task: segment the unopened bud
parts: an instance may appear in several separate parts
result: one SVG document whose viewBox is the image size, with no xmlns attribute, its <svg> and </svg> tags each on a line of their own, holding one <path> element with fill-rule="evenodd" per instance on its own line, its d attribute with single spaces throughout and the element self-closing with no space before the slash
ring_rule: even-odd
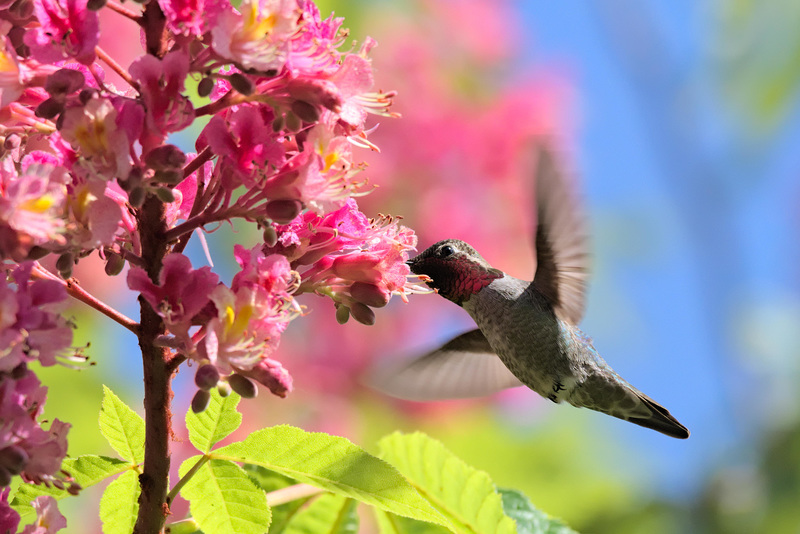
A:
<svg viewBox="0 0 800 534">
<path fill-rule="evenodd" d="M 57 260 L 55 265 L 61 276 L 65 279 L 69 278 L 71 276 L 74 265 L 74 259 L 72 253 L 63 253 Z"/>
<path fill-rule="evenodd" d="M 302 204 L 297 200 L 289 199 L 283 200 L 273 200 L 268 202 L 266 206 L 266 212 L 267 216 L 277 223 L 280 224 L 288 224 L 298 216 L 302 208 Z"/>
<path fill-rule="evenodd" d="M 182 171 L 178 169 L 174 169 L 170 170 L 160 170 L 155 172 L 153 178 L 154 182 L 166 184 L 171 185 L 176 185 L 182 181 L 184 177 Z"/>
<path fill-rule="evenodd" d="M 210 401 L 211 396 L 209 392 L 204 390 L 200 389 L 195 394 L 192 399 L 191 404 L 191 409 L 195 414 L 203 412 L 207 408 Z"/>
<path fill-rule="evenodd" d="M 175 201 L 175 196 L 171 189 L 167 187 L 158 187 L 155 191 L 156 195 L 162 202 L 167 203 L 171 203 Z"/>
<path fill-rule="evenodd" d="M 267 247 L 271 248 L 276 245 L 278 240 L 278 236 L 277 232 L 272 224 L 268 224 L 268 225 L 264 227 L 262 235 L 264 243 Z"/>
<path fill-rule="evenodd" d="M 207 391 L 214 387 L 218 384 L 220 377 L 218 369 L 213 364 L 204 364 L 199 367 L 195 375 L 195 383 L 201 390 L 205 390 Z"/>
<path fill-rule="evenodd" d="M 233 73 L 227 78 L 233 89 L 245 96 L 251 95 L 254 91 L 254 86 L 252 82 L 248 77 L 243 74 L 239 73 Z"/>
<path fill-rule="evenodd" d="M 9 486 L 12 480 L 12 476 L 10 472 L 6 469 L 0 466 L 0 487 L 5 487 Z"/>
<path fill-rule="evenodd" d="M 13 368 L 10 373 L 10 377 L 15 380 L 18 380 L 22 378 L 27 375 L 28 371 L 27 362 L 22 362 Z"/>
<path fill-rule="evenodd" d="M 197 91 L 199 96 L 203 98 L 208 97 L 214 89 L 214 80 L 209 77 L 204 77 L 198 84 Z"/>
<path fill-rule="evenodd" d="M 33 246 L 28 252 L 26 259 L 29 260 L 36 261 L 46 256 L 52 252 L 45 248 L 38 246 Z"/>
<path fill-rule="evenodd" d="M 107 260 L 104 268 L 105 272 L 108 276 L 116 276 L 120 274 L 123 269 L 125 265 L 125 259 L 120 255 L 114 252 L 108 251 L 106 253 L 106 258 Z"/>
<path fill-rule="evenodd" d="M 272 130 L 275 134 L 276 133 L 280 131 L 284 128 L 285 124 L 284 116 L 280 115 L 273 120 L 271 126 L 272 126 Z"/>
<path fill-rule="evenodd" d="M 186 156 L 184 152 L 174 145 L 170 144 L 166 144 L 155 148 L 149 151 L 144 158 L 145 164 L 150 168 L 157 170 L 169 170 L 180 169 L 186 164 Z"/>
<path fill-rule="evenodd" d="M 29 460 L 29 456 L 24 450 L 19 447 L 11 445 L 0 450 L 0 465 L 13 475 L 19 474 L 23 471 Z"/>
<path fill-rule="evenodd" d="M 340 324 L 344 324 L 348 321 L 350 316 L 350 312 L 348 307 L 342 304 L 337 304 L 335 316 L 338 323 Z"/>
<path fill-rule="evenodd" d="M 35 116 L 48 120 L 50 120 L 58 116 L 64 110 L 64 104 L 62 100 L 53 98 L 51 97 L 42 102 L 35 108 Z"/>
<path fill-rule="evenodd" d="M 351 296 L 358 301 L 371 307 L 379 308 L 384 306 L 388 303 L 390 296 L 389 292 L 374 284 L 363 282 L 354 282 L 350 289 Z"/>
<path fill-rule="evenodd" d="M 320 116 L 319 111 L 316 107 L 309 103 L 301 100 L 292 101 L 291 108 L 292 112 L 305 122 L 313 123 L 318 121 Z"/>
<path fill-rule="evenodd" d="M 131 189 L 128 195 L 128 201 L 133 208 L 139 208 L 143 205 L 147 195 L 146 191 L 143 187 L 139 186 Z"/>
<path fill-rule="evenodd" d="M 227 381 L 220 381 L 217 386 L 217 390 L 220 396 L 224 398 L 230 395 L 231 391 L 231 387 Z"/>
<path fill-rule="evenodd" d="M 243 398 L 247 399 L 256 397 L 258 392 L 257 387 L 253 381 L 239 374 L 235 373 L 228 377 L 228 382 L 233 390 Z"/>
<path fill-rule="evenodd" d="M 66 68 L 62 68 L 47 77 L 44 87 L 45 91 L 52 96 L 62 98 L 79 90 L 85 85 L 85 78 L 83 74 L 76 70 Z"/>
<path fill-rule="evenodd" d="M 16 148 L 21 144 L 21 140 L 20 136 L 14 133 L 12 133 L 4 138 L 3 143 L 3 148 L 6 150 L 12 150 Z"/>
<path fill-rule="evenodd" d="M 98 90 L 94 88 L 84 88 L 79 94 L 79 99 L 82 104 L 86 105 L 89 101 L 98 96 Z"/>
<path fill-rule="evenodd" d="M 87 5 L 87 9 L 88 9 L 92 11 L 98 11 L 103 8 L 106 4 L 108 0 L 88 0 Z"/>
<path fill-rule="evenodd" d="M 297 115 L 291 112 L 285 112 L 285 121 L 286 129 L 291 132 L 298 132 L 302 127 L 302 122 Z"/>
<path fill-rule="evenodd" d="M 356 321 L 369 326 L 373 325 L 375 322 L 375 315 L 373 310 L 369 307 L 359 302 L 354 302 L 350 307 L 350 313 Z"/>
</svg>

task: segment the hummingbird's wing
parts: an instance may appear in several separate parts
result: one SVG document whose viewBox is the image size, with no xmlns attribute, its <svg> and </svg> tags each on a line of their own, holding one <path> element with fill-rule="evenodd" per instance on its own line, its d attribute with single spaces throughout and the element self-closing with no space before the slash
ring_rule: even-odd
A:
<svg viewBox="0 0 800 534">
<path fill-rule="evenodd" d="M 499 358 L 492 350 L 482 332 L 477 329 L 460 335 L 439 348 L 410 362 L 404 362 L 397 366 L 384 368 L 375 372 L 368 379 L 368 385 L 388 395 L 407 400 L 426 401 L 466 398 L 485 396 L 507 388 L 523 385 L 505 366 Z"/>
<path fill-rule="evenodd" d="M 558 316 L 572 324 L 578 324 L 583 316 L 585 305 L 585 289 L 588 277 L 589 264 L 588 241 L 584 218 L 571 182 L 565 172 L 558 164 L 550 147 L 542 146 L 539 151 L 536 172 L 537 227 L 535 245 L 537 263 L 533 283 L 535 288 L 547 298 Z"/>
</svg>

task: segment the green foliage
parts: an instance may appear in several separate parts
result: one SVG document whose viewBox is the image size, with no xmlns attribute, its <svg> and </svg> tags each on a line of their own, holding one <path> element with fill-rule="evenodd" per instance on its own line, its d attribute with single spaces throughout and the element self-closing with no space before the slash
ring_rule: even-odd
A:
<svg viewBox="0 0 800 534">
<path fill-rule="evenodd" d="M 258 465 L 297 480 L 346 497 L 351 497 L 384 510 L 404 516 L 446 525 L 447 521 L 432 508 L 414 489 L 396 469 L 343 438 L 320 433 L 310 433 L 294 427 L 284 425 L 260 430 L 251 434 L 243 441 L 226 446 L 213 452 L 214 458 Z"/>
<path fill-rule="evenodd" d="M 103 533 L 108 534 L 127 534 L 133 531 L 139 507 L 138 502 L 139 488 L 138 472 L 128 470 L 111 482 L 104 492 L 100 502 L 100 518 L 103 523 Z"/>
<path fill-rule="evenodd" d="M 455 533 L 512 534 L 516 531 L 514 521 L 504 514 L 501 498 L 488 475 L 469 466 L 450 452 L 439 442 L 421 433 L 407 434 L 395 433 L 382 439 L 379 443 L 382 457 L 397 467 L 411 482 L 452 525 Z M 387 521 L 379 518 L 383 528 L 387 527 Z"/>
<path fill-rule="evenodd" d="M 293 515 L 281 532 L 285 534 L 354 534 L 358 532 L 359 520 L 356 510 L 356 501 L 339 495 L 331 494 L 325 494 L 313 500 L 309 506 L 305 507 Z"/>
<path fill-rule="evenodd" d="M 204 453 L 209 452 L 213 446 L 236 430 L 241 424 L 242 416 L 236 409 L 241 397 L 233 391 L 226 397 L 221 397 L 216 389 L 212 389 L 209 404 L 205 411 L 197 414 L 190 410 L 186 414 L 186 423 L 191 443 L 199 450 Z"/>
<path fill-rule="evenodd" d="M 502 503 L 505 513 L 516 521 L 517 527 L 517 534 L 577 534 L 558 519 L 551 518 L 546 514 L 535 508 L 528 498 L 521 491 L 508 489 L 497 489 L 502 498 Z"/>
<path fill-rule="evenodd" d="M 204 532 L 224 534 L 260 534 L 266 531 L 270 523 L 271 517 L 264 491 L 257 487 L 243 470 L 237 465 L 229 461 L 213 459 L 202 464 L 194 473 L 183 488 L 181 495 L 190 502 L 191 514 Z M 183 478 L 203 457 L 193 457 L 183 463 L 179 471 Z"/>
<path fill-rule="evenodd" d="M 104 395 L 99 419 L 100 431 L 115 451 L 124 459 L 136 464 L 144 463 L 144 451 L 145 427 L 143 419 L 129 407 L 107 387 L 103 385 Z"/>
</svg>

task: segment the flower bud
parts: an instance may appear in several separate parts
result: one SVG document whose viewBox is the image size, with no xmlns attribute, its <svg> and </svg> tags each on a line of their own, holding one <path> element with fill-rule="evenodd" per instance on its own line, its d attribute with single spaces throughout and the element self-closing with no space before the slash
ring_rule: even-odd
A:
<svg viewBox="0 0 800 534">
<path fill-rule="evenodd" d="M 318 121 L 320 116 L 319 111 L 316 107 L 309 103 L 301 100 L 292 101 L 291 108 L 292 112 L 305 122 L 313 123 Z"/>
<path fill-rule="evenodd" d="M 358 301 L 371 307 L 379 308 L 385 306 L 388 302 L 391 296 L 389 292 L 382 288 L 374 284 L 363 282 L 354 282 L 350 289 L 351 296 Z"/>
<path fill-rule="evenodd" d="M 143 187 L 139 186 L 131 189 L 128 195 L 128 201 L 133 208 L 139 208 L 143 205 L 147 195 L 146 191 Z"/>
<path fill-rule="evenodd" d="M 16 475 L 22 472 L 27 464 L 29 459 L 29 455 L 22 448 L 11 445 L 0 450 L 0 466 L 13 475 Z"/>
<path fill-rule="evenodd" d="M 354 302 L 350 307 L 350 313 L 356 321 L 369 326 L 373 325 L 375 322 L 375 315 L 373 310 L 367 306 L 359 302 Z"/>
<path fill-rule="evenodd" d="M 28 371 L 27 362 L 22 362 L 17 365 L 12 369 L 10 373 L 10 377 L 15 380 L 19 380 L 27 375 Z"/>
<path fill-rule="evenodd" d="M 48 255 L 51 251 L 43 247 L 38 246 L 34 246 L 29 250 L 25 259 L 29 260 L 36 261 Z"/>
<path fill-rule="evenodd" d="M 291 112 L 286 112 L 284 117 L 285 121 L 286 129 L 291 132 L 298 132 L 302 127 L 302 122 L 298 116 Z"/>
<path fill-rule="evenodd" d="M 38 117 L 45 119 L 50 120 L 58 116 L 64 109 L 64 105 L 63 101 L 51 97 L 40 103 L 36 108 L 34 113 Z"/>
<path fill-rule="evenodd" d="M 266 211 L 267 216 L 279 224 L 288 224 L 297 217 L 302 209 L 302 205 L 299 201 L 291 199 L 286 199 L 282 200 L 274 200 L 267 202 Z"/>
<path fill-rule="evenodd" d="M 204 77 L 198 84 L 197 91 L 199 97 L 205 98 L 210 95 L 214 88 L 214 80 L 209 77 Z"/>
<path fill-rule="evenodd" d="M 234 373 L 228 377 L 228 382 L 233 390 L 243 398 L 247 399 L 256 397 L 258 391 L 256 386 L 253 381 L 239 374 Z"/>
<path fill-rule="evenodd" d="M 195 384 L 202 390 L 209 390 L 218 384 L 220 377 L 218 369 L 213 364 L 204 364 L 199 367 L 195 375 Z"/>
<path fill-rule="evenodd" d="M 110 251 L 106 251 L 106 258 L 107 260 L 104 268 L 105 272 L 108 276 L 116 276 L 120 274 L 123 269 L 125 265 L 125 259 L 120 255 L 114 252 Z"/>
<path fill-rule="evenodd" d="M 86 105 L 89 101 L 98 96 L 98 90 L 94 88 L 89 87 L 82 90 L 79 94 L 79 99 L 82 104 Z"/>
<path fill-rule="evenodd" d="M 220 381 L 217 385 L 217 390 L 220 396 L 224 398 L 230 395 L 231 391 L 231 387 L 227 381 Z"/>
<path fill-rule="evenodd" d="M 72 253 L 63 253 L 57 260 L 55 266 L 62 278 L 66 279 L 70 277 L 74 266 L 74 261 Z"/>
<path fill-rule="evenodd" d="M 66 68 L 62 68 L 47 77 L 44 87 L 45 91 L 53 97 L 62 99 L 67 95 L 71 94 L 81 89 L 85 83 L 85 78 L 83 74 L 76 70 Z"/>
<path fill-rule="evenodd" d="M 280 132 L 284 127 L 285 125 L 285 120 L 283 116 L 279 115 L 273 120 L 271 126 L 274 133 Z"/>
<path fill-rule="evenodd" d="M 158 187 L 155 191 L 156 195 L 162 202 L 166 203 L 170 203 L 175 202 L 175 198 L 174 194 L 170 188 L 166 187 Z"/>
<path fill-rule="evenodd" d="M 87 9 L 88 9 L 92 11 L 98 11 L 103 8 L 106 4 L 108 0 L 88 0 L 87 5 Z"/>
<path fill-rule="evenodd" d="M 196 392 L 192 399 L 191 404 L 191 408 L 193 413 L 197 414 L 203 412 L 208 406 L 211 397 L 209 392 L 201 389 Z"/>
<path fill-rule="evenodd" d="M 346 324 L 350 316 L 350 311 L 348 307 L 343 304 L 337 303 L 336 308 L 336 319 L 339 324 Z"/>
<path fill-rule="evenodd" d="M 178 169 L 174 169 L 172 170 L 159 170 L 155 172 L 153 177 L 153 181 L 157 183 L 161 183 L 171 185 L 176 185 L 182 181 L 184 177 L 182 171 Z"/>
<path fill-rule="evenodd" d="M 156 171 L 161 170 L 171 170 L 180 169 L 186 164 L 186 156 L 184 152 L 174 145 L 170 144 L 165 144 L 150 150 L 144 158 L 145 164 Z"/>
<path fill-rule="evenodd" d="M 10 472 L 6 469 L 0 466 L 0 487 L 5 487 L 9 486 L 12 480 L 12 476 Z"/>
<path fill-rule="evenodd" d="M 4 138 L 3 143 L 3 148 L 6 150 L 12 150 L 20 146 L 21 142 L 21 137 L 13 132 Z"/>
<path fill-rule="evenodd" d="M 274 247 L 277 243 L 278 239 L 278 235 L 277 232 L 272 224 L 268 224 L 268 225 L 264 227 L 262 236 L 265 245 L 270 248 Z"/>
<path fill-rule="evenodd" d="M 234 90 L 245 96 L 251 95 L 254 91 L 254 86 L 251 80 L 246 76 L 240 73 L 234 73 L 229 76 L 228 80 Z"/>
</svg>

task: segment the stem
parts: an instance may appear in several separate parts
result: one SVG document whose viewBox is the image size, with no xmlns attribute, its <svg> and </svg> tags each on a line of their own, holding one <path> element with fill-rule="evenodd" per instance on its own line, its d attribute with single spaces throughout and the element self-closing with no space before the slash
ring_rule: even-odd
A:
<svg viewBox="0 0 800 534">
<path fill-rule="evenodd" d="M 129 73 L 101 48 L 96 45 L 95 50 L 96 55 L 124 80 L 131 86 L 138 89 L 138 83 L 132 79 Z"/>
<path fill-rule="evenodd" d="M 176 369 L 169 365 L 169 349 L 156 346 L 155 340 L 166 332 L 164 322 L 140 295 L 141 323 L 139 337 L 139 344 L 142 352 L 144 377 L 145 443 L 145 458 L 143 471 L 139 478 L 141 489 L 139 500 L 140 506 L 134 534 L 149 534 L 161 532 L 170 508 L 166 500 L 168 489 L 168 476 L 170 464 L 169 439 L 171 435 L 171 412 L 170 407 L 172 398 L 171 381 Z M 164 205 L 154 196 L 149 195 L 138 215 L 142 244 L 142 258 L 149 276 L 154 282 L 158 282 L 158 276 L 167 248 L 164 236 L 166 226 Z"/>
<path fill-rule="evenodd" d="M 325 490 L 306 484 L 295 484 L 297 485 L 290 486 L 273 491 L 266 494 L 268 505 L 271 507 L 287 503 L 299 499 L 316 495 L 323 492 Z"/>
<path fill-rule="evenodd" d="M 128 9 L 121 5 L 114 2 L 107 2 L 106 7 L 138 23 L 141 17 L 140 14 Z"/>
<path fill-rule="evenodd" d="M 66 281 L 54 275 L 36 263 L 32 272 L 32 276 L 42 279 L 47 279 L 57 281 L 65 287 L 69 295 L 97 310 L 129 330 L 137 335 L 139 326 L 134 320 L 129 318 L 92 295 L 79 285 L 78 280 L 72 277 Z"/>
<path fill-rule="evenodd" d="M 170 505 L 182 488 L 194 475 L 202 466 L 209 461 L 210 457 L 203 455 L 197 462 L 178 482 L 169 493 L 166 498 L 166 503 Z"/>
</svg>

